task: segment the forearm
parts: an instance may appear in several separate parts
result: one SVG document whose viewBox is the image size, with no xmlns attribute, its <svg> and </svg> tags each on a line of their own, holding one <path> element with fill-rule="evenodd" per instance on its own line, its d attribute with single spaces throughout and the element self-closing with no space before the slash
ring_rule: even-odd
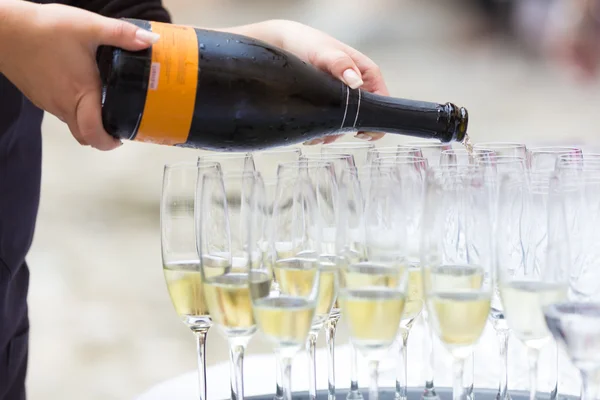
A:
<svg viewBox="0 0 600 400">
<path fill-rule="evenodd" d="M 74 0 L 70 5 L 97 13 L 104 16 L 114 18 L 132 18 L 160 22 L 171 22 L 171 16 L 163 5 L 161 0 Z"/>
<path fill-rule="evenodd" d="M 39 6 L 35 4 L 19 0 L 0 0 L 0 73 L 2 73 L 4 64 L 10 55 L 8 48 L 11 43 L 15 41 L 18 36 L 23 34 L 24 29 L 31 20 L 35 17 L 35 13 Z"/>
<path fill-rule="evenodd" d="M 242 35 L 247 36 L 267 42 L 278 47 L 283 47 L 281 31 L 280 25 L 283 23 L 290 23 L 289 21 L 275 20 L 269 20 L 262 22 L 240 26 L 220 29 L 219 30 Z"/>
</svg>

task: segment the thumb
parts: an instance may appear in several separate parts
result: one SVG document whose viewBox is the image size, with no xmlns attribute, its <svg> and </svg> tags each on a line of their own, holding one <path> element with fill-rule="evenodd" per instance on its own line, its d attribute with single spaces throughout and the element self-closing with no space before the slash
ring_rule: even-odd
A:
<svg viewBox="0 0 600 400">
<path fill-rule="evenodd" d="M 360 71 L 351 57 L 343 51 L 335 49 L 322 52 L 314 53 L 309 60 L 314 66 L 331 74 L 344 82 L 353 89 L 355 89 L 362 86 L 363 82 Z"/>
<path fill-rule="evenodd" d="M 132 24 L 123 20 L 98 16 L 95 40 L 100 44 L 109 45 L 133 51 L 141 50 L 146 48 L 155 43 L 159 40 L 160 35 Z"/>
<path fill-rule="evenodd" d="M 107 133 L 103 127 L 101 115 L 100 101 L 101 93 L 97 90 L 88 90 L 80 98 L 76 106 L 76 110 L 73 120 L 69 125 L 74 125 L 79 134 L 78 141 L 85 143 L 99 150 L 111 150 L 120 146 L 120 141 Z"/>
</svg>

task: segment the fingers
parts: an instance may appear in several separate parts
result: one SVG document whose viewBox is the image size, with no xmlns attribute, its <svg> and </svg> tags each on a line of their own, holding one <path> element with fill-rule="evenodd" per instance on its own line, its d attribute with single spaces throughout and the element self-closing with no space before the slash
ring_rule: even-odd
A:
<svg viewBox="0 0 600 400">
<path fill-rule="evenodd" d="M 324 144 L 329 144 L 334 142 L 338 139 L 344 135 L 331 135 L 333 136 L 328 136 L 324 138 Z"/>
<path fill-rule="evenodd" d="M 110 45 L 133 51 L 142 50 L 157 42 L 161 36 L 157 34 L 122 20 L 98 16 L 95 32 L 97 35 L 95 38 L 99 44 Z"/>
<path fill-rule="evenodd" d="M 327 144 L 332 143 L 341 137 L 343 137 L 343 135 L 330 135 L 332 136 L 327 136 L 319 138 L 316 138 L 309 141 L 302 143 L 305 145 L 310 145 Z"/>
<path fill-rule="evenodd" d="M 75 116 L 68 121 L 69 128 L 80 144 L 85 145 L 89 145 L 97 149 L 105 151 L 114 149 L 120 146 L 121 142 L 117 139 L 109 135 L 103 128 L 101 117 L 100 100 L 100 93 L 97 91 L 86 91 L 80 98 L 76 106 Z"/>
<path fill-rule="evenodd" d="M 382 73 L 378 65 L 371 59 L 360 52 L 348 46 L 344 45 L 346 51 L 360 71 L 364 83 L 363 89 L 373 93 L 384 95 L 389 95 L 389 93 Z"/>
<path fill-rule="evenodd" d="M 361 89 L 374 93 L 389 96 L 389 92 L 379 66 L 372 60 L 360 52 L 348 46 L 344 45 L 346 51 L 360 70 L 364 83 Z M 371 132 L 358 132 L 355 136 L 356 138 L 368 141 L 375 141 L 384 137 L 385 133 Z"/>
<path fill-rule="evenodd" d="M 355 89 L 363 85 L 363 80 L 361 77 L 361 72 L 353 60 L 348 54 L 341 50 L 335 49 L 333 50 L 329 49 L 326 51 L 311 53 L 308 58 L 310 63 L 316 67 L 327 72 L 341 80 L 353 89 Z"/>
<path fill-rule="evenodd" d="M 358 132 L 355 136 L 356 138 L 367 141 L 375 141 L 380 139 L 384 137 L 385 135 L 384 133 L 374 132 Z"/>
<path fill-rule="evenodd" d="M 377 64 L 363 54 L 348 46 L 342 44 L 342 49 L 329 50 L 322 52 L 315 52 L 309 56 L 309 62 L 318 68 L 323 70 L 343 81 L 350 87 L 354 89 L 360 87 L 365 90 L 371 92 L 384 95 L 390 95 L 380 69 Z M 359 132 L 354 136 L 362 140 L 373 141 L 381 139 L 385 133 L 369 132 Z M 315 139 L 305 143 L 307 145 L 327 144 L 337 140 L 338 136 L 330 136 L 328 137 Z"/>
</svg>

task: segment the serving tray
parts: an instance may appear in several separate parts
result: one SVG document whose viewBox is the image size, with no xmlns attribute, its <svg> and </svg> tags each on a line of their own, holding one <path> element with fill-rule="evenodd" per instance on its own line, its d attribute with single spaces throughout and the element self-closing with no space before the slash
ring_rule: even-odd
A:
<svg viewBox="0 0 600 400">
<path fill-rule="evenodd" d="M 474 393 L 475 400 L 496 400 L 497 391 L 488 389 L 479 389 L 475 388 Z M 393 400 L 395 396 L 395 388 L 384 387 L 386 388 L 380 388 L 379 400 Z M 436 388 L 436 392 L 441 400 L 452 400 L 452 389 L 443 387 L 441 388 Z M 422 388 L 408 388 L 408 400 L 421 400 Z M 529 393 L 524 391 L 510 391 L 512 400 L 529 400 Z M 346 400 L 348 388 L 341 388 L 336 391 L 336 400 Z M 246 397 L 246 400 L 273 400 L 273 394 L 257 396 Z M 294 400 L 308 399 L 308 392 L 294 392 L 293 397 Z M 317 400 L 327 400 L 327 391 L 323 390 L 317 392 Z M 577 400 L 578 398 L 574 396 L 568 396 L 560 395 L 559 399 Z M 364 388 L 361 391 L 365 400 L 368 400 L 368 389 Z M 550 395 L 543 393 L 538 393 L 538 398 L 544 399 L 548 399 Z"/>
</svg>

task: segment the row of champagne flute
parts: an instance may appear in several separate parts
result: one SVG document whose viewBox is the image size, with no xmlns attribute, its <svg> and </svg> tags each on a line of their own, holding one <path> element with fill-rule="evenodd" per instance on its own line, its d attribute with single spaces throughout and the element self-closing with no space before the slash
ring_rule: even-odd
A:
<svg viewBox="0 0 600 400">
<path fill-rule="evenodd" d="M 334 147 L 331 148 L 331 153 L 340 153 L 340 154 L 353 152 L 356 154 L 360 152 L 367 155 L 367 157 L 361 159 L 365 160 L 365 164 L 370 163 L 371 165 L 376 164 L 377 169 L 381 170 L 383 165 L 389 164 L 393 162 L 398 166 L 403 160 L 407 165 L 415 164 L 411 166 L 417 166 L 416 171 L 423 172 L 422 164 L 423 166 L 423 160 L 418 160 L 419 155 L 415 154 L 411 156 L 404 156 L 402 152 L 399 150 L 402 146 L 398 147 L 395 155 L 392 155 L 397 159 L 393 160 L 389 158 L 385 152 L 389 150 L 388 154 L 392 154 L 393 150 L 391 149 L 377 149 L 377 157 L 373 157 L 375 150 L 370 149 L 366 148 L 359 148 L 359 146 L 351 146 L 345 149 L 343 149 L 341 145 L 339 149 L 337 149 Z M 338 157 L 338 158 L 330 156 L 325 158 L 321 157 L 312 157 L 310 156 L 305 159 L 316 161 L 319 159 L 321 160 L 315 165 L 316 168 L 317 164 L 320 168 L 325 168 L 325 162 L 328 158 L 331 163 L 331 171 L 330 175 L 335 177 L 340 178 L 343 172 L 344 167 L 352 166 L 351 157 L 350 159 L 343 157 Z M 229 201 L 230 205 L 226 206 L 227 200 L 232 200 L 228 193 L 226 193 L 221 201 L 216 201 L 213 199 L 206 207 L 200 209 L 202 213 L 206 213 L 214 217 L 215 212 L 214 211 L 215 204 L 223 204 L 222 209 L 227 209 L 227 213 L 231 213 L 231 204 L 238 204 L 240 205 L 239 209 L 241 209 L 241 205 L 244 204 L 240 199 L 232 199 L 236 201 L 233 202 Z M 226 212 L 221 212 L 217 213 L 221 219 L 221 225 L 217 224 L 211 225 L 214 229 L 209 236 L 213 241 L 220 236 L 222 237 L 226 235 L 222 233 L 227 231 L 222 228 L 226 225 L 223 225 L 223 221 L 228 218 L 230 219 L 229 223 L 231 228 L 231 217 L 225 217 Z M 332 200 L 334 200 L 334 196 L 333 192 L 331 188 L 335 187 L 335 184 L 328 183 L 329 185 L 322 184 L 321 188 L 326 187 L 330 187 L 329 197 L 325 196 L 324 198 L 322 192 L 320 193 L 320 197 L 317 197 L 318 200 L 321 200 L 321 202 L 317 201 L 316 204 L 329 204 L 330 206 Z M 216 256 L 214 248 L 212 250 L 212 254 L 210 250 L 205 252 L 202 254 L 207 254 L 214 258 L 210 261 L 214 263 L 214 259 L 221 260 L 217 264 L 225 262 L 221 259 L 223 258 L 219 259 L 219 254 L 227 253 L 227 251 L 223 251 L 224 249 L 224 244 L 227 240 L 222 238 L 221 246 L 216 246 L 216 248 L 220 250 L 216 252 Z M 420 187 L 419 186 L 419 179 L 405 179 L 409 174 L 406 173 L 407 169 L 406 168 L 402 171 L 398 171 L 399 175 L 403 177 L 403 181 L 412 181 L 412 185 L 416 188 Z M 438 147 L 439 149 L 438 154 L 442 154 L 439 162 L 443 164 L 451 165 L 451 163 L 447 161 L 444 161 L 444 154 L 452 150 Z M 243 157 L 243 170 L 248 171 L 248 164 L 254 162 L 251 156 L 247 155 Z M 202 297 L 202 285 L 199 281 L 200 278 L 196 276 L 198 282 L 196 282 L 195 287 L 196 293 L 196 297 Z M 189 232 L 183 234 L 187 237 L 188 242 L 190 239 L 193 241 L 194 234 Z M 383 187 L 389 186 L 389 179 L 393 179 L 391 177 L 386 175 L 384 179 L 380 179 L 380 181 L 388 180 L 387 185 L 380 185 Z M 332 337 L 328 340 L 328 344 L 332 350 L 333 348 L 333 335 L 327 335 Z M 165 238 L 164 231 L 165 228 L 163 223 L 163 251 L 165 248 L 165 240 L 169 241 L 168 238 Z M 219 160 L 222 165 L 227 162 L 228 157 L 220 157 Z M 201 163 L 205 163 L 207 168 L 211 167 L 209 159 L 204 159 Z M 238 179 L 243 178 L 244 174 L 238 169 L 237 175 Z M 403 249 L 404 243 L 396 245 L 397 249 L 395 250 Z M 327 322 L 335 321 L 336 323 L 339 316 L 339 312 L 337 318 L 330 318 Z M 412 202 L 414 206 L 417 206 L 421 203 L 417 200 Z M 333 362 L 333 358 L 332 356 L 329 370 L 332 371 Z M 428 150 L 436 147 L 432 145 L 433 146 L 422 146 Z M 234 382 L 231 384 L 235 392 L 236 388 L 233 386 L 237 385 L 234 378 Z M 237 159 L 239 160 L 239 156 L 235 156 L 230 158 L 230 160 Z M 195 184 L 194 179 L 189 179 L 193 186 Z M 171 290 L 172 297 L 177 297 L 172 294 L 178 291 Z M 485 154 L 486 152 L 483 148 L 480 154 Z M 244 225 L 240 221 L 238 227 L 242 227 Z M 414 320 L 414 318 L 406 318 L 406 320 L 410 321 Z M 236 345 L 236 350 L 244 346 Z M 368 173 L 369 168 L 365 167 L 363 172 L 367 171 Z M 358 187 L 362 183 L 364 187 L 364 182 L 359 182 L 357 184 Z M 242 233 L 244 229 L 242 228 L 238 233 L 243 235 Z M 417 189 L 414 193 L 416 195 L 420 194 Z M 435 157 L 431 157 L 431 159 L 435 164 Z M 342 161 L 342 163 L 335 163 L 331 161 Z M 202 319 L 204 326 L 207 319 Z M 261 224 L 260 222 L 256 221 L 258 224 L 254 226 L 260 226 Z M 282 153 L 276 156 L 277 157 L 282 155 L 286 152 L 280 152 Z M 403 338 L 407 337 L 407 333 L 403 334 Z M 413 275 L 417 276 L 420 274 L 411 274 L 411 279 Z M 181 207 L 172 207 L 176 210 Z M 415 228 L 418 229 L 418 220 Z M 337 237 L 341 236 L 339 230 Z M 193 247 L 190 247 L 192 254 L 193 252 Z M 223 284 L 227 284 L 229 282 L 220 282 Z M 299 156 L 299 151 L 294 153 Z M 325 233 L 328 232 L 326 228 L 323 232 Z M 410 249 L 405 251 L 410 254 Z M 416 261 L 412 260 L 413 263 L 418 264 Z M 236 279 L 242 279 L 239 277 L 233 277 Z M 195 310 L 197 316 L 199 310 Z M 314 376 L 314 370 L 310 373 Z M 414 157 L 415 159 L 410 160 L 410 157 Z M 456 153 L 460 153 L 460 151 L 453 151 Z M 188 207 L 188 218 L 190 214 Z M 237 337 L 235 341 L 240 342 Z M 262 232 L 261 235 L 265 234 L 267 232 Z M 176 298 L 173 298 L 173 301 L 176 302 Z M 217 193 L 219 191 L 213 191 L 213 193 Z M 216 270 L 211 269 L 211 273 Z M 329 231 L 331 237 L 331 228 Z M 236 175 L 237 174 L 232 174 L 232 177 Z M 194 175 L 193 171 L 190 175 Z M 196 179 L 198 175 L 196 171 Z M 344 185 L 340 185 L 340 187 L 344 187 Z M 361 201 L 365 201 L 364 197 Z M 229 249 L 230 253 L 233 249 Z M 355 382 L 353 382 L 353 386 L 355 386 Z M 488 155 L 491 152 L 487 151 Z M 373 191 L 377 190 L 374 187 Z M 398 196 L 402 193 L 397 193 Z M 413 226 L 416 223 L 413 221 Z M 329 228 L 333 227 L 330 224 Z M 212 165 L 213 168 L 217 166 Z M 167 180 L 165 177 L 165 184 Z M 219 185 L 215 183 L 216 187 Z M 264 237 L 262 237 L 264 244 Z M 414 248 L 413 250 L 413 255 L 414 257 Z M 186 314 L 181 312 L 180 312 L 180 314 Z M 447 153 L 445 157 L 448 157 Z M 336 172 L 336 166 L 338 167 Z M 225 179 L 226 182 L 229 179 Z M 362 192 L 365 192 L 364 188 Z M 240 246 L 236 246 L 237 249 Z M 206 286 L 210 288 L 210 285 Z M 312 348 L 314 352 L 314 347 L 312 347 Z M 236 362 L 235 359 L 232 361 Z M 421 148 L 417 150 L 422 150 Z M 414 161 L 419 161 L 415 163 Z M 330 223 L 332 221 L 330 218 Z M 169 269 L 167 267 L 166 271 Z M 343 164 L 346 162 L 346 165 Z M 231 232 L 228 233 L 231 235 Z M 169 281 L 169 278 L 166 279 Z M 191 313 L 190 315 L 195 314 Z M 362 158 L 356 157 L 360 159 Z M 165 210 L 163 207 L 163 211 Z M 417 245 L 418 247 L 418 240 Z M 179 221 L 181 223 L 183 222 Z M 185 224 L 185 222 L 182 223 Z M 264 247 L 263 250 L 264 253 Z M 235 265 L 232 266 L 235 267 Z M 234 354 L 234 352 L 231 353 Z"/>
<path fill-rule="evenodd" d="M 596 398 L 598 387 L 597 369 L 600 365 L 600 357 L 595 354 L 595 338 L 600 337 L 600 306 L 597 302 L 598 284 L 598 267 L 594 234 L 600 201 L 599 192 L 598 155 L 584 153 L 576 147 L 551 147 L 527 149 L 523 144 L 487 144 L 486 148 L 495 150 L 491 163 L 495 164 L 496 188 L 493 193 L 495 202 L 495 253 L 497 274 L 497 294 L 492 300 L 492 321 L 502 341 L 506 341 L 508 328 L 526 345 L 530 361 L 530 396 L 535 399 L 537 383 L 537 361 L 540 349 L 550 343 L 552 335 L 566 350 L 574 365 L 582 371 L 582 398 Z M 559 395 L 556 382 L 550 398 Z M 555 371 L 558 377 L 558 357 Z M 510 154 L 505 155 L 498 148 Z"/>
<path fill-rule="evenodd" d="M 192 193 L 197 181 L 197 173 L 192 165 L 174 165 L 166 168 L 165 172 L 161 212 L 162 230 L 163 263 L 165 267 L 165 275 L 171 296 L 177 311 L 197 337 L 200 390 L 201 397 L 206 395 L 204 364 L 204 349 L 206 334 L 211 325 L 211 320 L 204 302 L 202 282 L 199 272 L 199 260 L 195 254 L 193 215 Z M 199 157 L 199 162 L 204 163 L 218 162 L 222 170 L 228 173 L 244 171 L 253 171 L 259 169 L 263 172 L 269 211 L 272 212 L 272 204 L 275 193 L 275 180 L 273 164 L 298 160 L 301 153 L 297 147 L 254 154 L 222 154 Z M 327 321 L 326 337 L 329 350 L 328 359 L 329 385 L 331 393 L 335 391 L 333 350 L 336 326 L 340 314 L 335 307 Z M 374 157 L 373 145 L 353 145 L 339 147 L 334 145 L 323 148 L 323 153 L 339 154 L 344 153 L 354 154 L 362 165 Z M 352 392 L 359 396 L 356 376 L 356 358 L 353 357 Z M 353 156 L 348 159 L 338 158 L 342 167 L 352 164 Z M 276 396 L 281 397 L 281 383 L 278 378 Z M 311 392 L 316 391 L 313 378 Z M 340 170 L 339 161 L 336 170 Z M 314 357 L 314 339 L 312 348 Z M 262 242 L 263 251 L 266 245 Z M 278 282 L 273 282 L 275 288 Z M 311 375 L 315 373 L 314 368 Z"/>
</svg>

